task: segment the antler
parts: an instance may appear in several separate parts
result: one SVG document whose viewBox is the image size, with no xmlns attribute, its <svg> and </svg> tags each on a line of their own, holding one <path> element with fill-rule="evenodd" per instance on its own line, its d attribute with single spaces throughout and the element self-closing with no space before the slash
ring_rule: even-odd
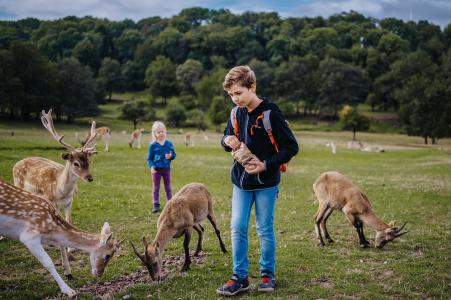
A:
<svg viewBox="0 0 451 300">
<path fill-rule="evenodd" d="M 96 129 L 96 122 L 94 121 L 92 121 L 92 123 L 89 135 L 88 136 L 84 142 L 82 148 L 81 146 L 81 150 L 82 152 L 91 153 L 96 153 L 95 144 L 95 139 L 97 134 Z"/>
<path fill-rule="evenodd" d="M 64 135 L 60 136 L 56 131 L 54 127 L 52 116 L 52 109 L 50 109 L 46 114 L 44 109 L 42 112 L 41 121 L 43 125 L 52 135 L 57 141 L 70 151 L 72 151 L 77 150 L 72 145 L 68 144 L 63 141 Z"/>
</svg>

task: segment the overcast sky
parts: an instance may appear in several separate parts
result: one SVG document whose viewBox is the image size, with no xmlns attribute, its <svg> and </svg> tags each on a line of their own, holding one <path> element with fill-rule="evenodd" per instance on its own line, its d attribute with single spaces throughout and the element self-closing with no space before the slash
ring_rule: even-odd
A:
<svg viewBox="0 0 451 300">
<path fill-rule="evenodd" d="M 111 20 L 121 20 L 127 18 L 137 21 L 144 18 L 152 16 L 170 17 L 177 14 L 184 8 L 196 6 L 213 9 L 226 8 L 235 13 L 241 13 L 245 11 L 252 11 L 256 12 L 265 11 L 277 11 L 281 17 L 321 16 L 325 17 L 345 11 L 355 10 L 365 15 L 381 19 L 389 17 L 393 17 L 407 21 L 427 20 L 443 27 L 451 23 L 451 0 L 316 0 L 265 0 L 261 1 L 253 0 L 226 0 L 222 1 L 216 0 L 153 0 L 0 0 L 0 20 L 16 20 L 28 17 L 34 17 L 40 19 L 56 19 L 71 15 L 75 15 L 80 17 L 88 15 L 101 18 L 107 18 Z"/>
</svg>

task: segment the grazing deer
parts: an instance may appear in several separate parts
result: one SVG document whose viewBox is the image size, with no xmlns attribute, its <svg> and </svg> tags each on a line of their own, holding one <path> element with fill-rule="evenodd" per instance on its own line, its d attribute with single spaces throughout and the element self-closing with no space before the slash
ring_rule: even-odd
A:
<svg viewBox="0 0 451 300">
<path fill-rule="evenodd" d="M 333 210 L 341 210 L 345 215 L 349 221 L 356 229 L 361 247 L 365 248 L 369 246 L 369 242 L 365 238 L 363 230 L 363 222 L 376 231 L 375 243 L 375 247 L 382 248 L 389 242 L 407 233 L 408 232 L 401 232 L 405 224 L 399 228 L 390 226 L 377 217 L 373 210 L 370 202 L 365 194 L 355 185 L 343 175 L 337 172 L 325 172 L 319 176 L 313 185 L 314 192 L 318 200 L 319 206 L 315 219 L 315 226 L 316 236 L 321 246 L 325 246 L 322 236 L 323 234 L 329 243 L 333 242 L 329 235 L 326 226 L 326 222 Z"/>
<path fill-rule="evenodd" d="M 51 259 L 44 249 L 43 245 L 48 244 L 64 248 L 68 246 L 76 248 L 89 253 L 91 266 L 91 272 L 93 276 L 101 276 L 104 272 L 106 266 L 110 259 L 120 246 L 120 242 L 114 240 L 108 223 L 104 223 L 102 230 L 100 234 L 94 234 L 82 231 L 74 227 L 61 217 L 56 207 L 50 201 L 13 186 L 0 180 L 0 234 L 19 241 L 25 245 L 28 249 L 41 263 L 50 273 L 60 287 L 61 292 L 71 297 L 75 296 L 76 292 L 68 286 L 57 272 L 55 267 Z"/>
<path fill-rule="evenodd" d="M 62 159 L 66 161 L 65 166 L 51 160 L 39 157 L 32 157 L 26 158 L 16 163 L 13 168 L 14 185 L 49 200 L 64 209 L 66 221 L 72 224 L 71 212 L 73 199 L 76 189 L 76 185 L 78 178 L 88 182 L 92 182 L 93 178 L 90 172 L 90 156 L 96 152 L 92 145 L 96 135 L 95 130 L 95 122 L 92 122 L 90 134 L 84 146 L 80 148 L 76 148 L 68 144 L 63 141 L 64 136 L 60 136 L 55 130 L 51 114 L 51 109 L 48 113 L 42 112 L 41 121 L 44 126 L 60 144 L 64 146 L 69 152 L 62 154 Z M 71 277 L 70 267 L 67 258 L 67 253 L 65 249 L 62 249 L 62 263 L 64 267 L 66 276 Z"/>
<path fill-rule="evenodd" d="M 185 147 L 192 146 L 193 148 L 194 144 L 194 138 L 192 133 L 190 132 L 189 132 L 184 135 L 185 146 L 187 146 Z"/>
<path fill-rule="evenodd" d="M 133 243 L 132 244 L 135 253 L 140 259 L 143 264 L 148 270 L 152 280 L 156 279 L 160 280 L 161 274 L 162 257 L 165 247 L 173 238 L 177 238 L 184 235 L 184 241 L 185 259 L 182 271 L 186 271 L 190 268 L 191 261 L 189 253 L 189 245 L 193 229 L 197 231 L 199 238 L 194 256 L 197 256 L 202 249 L 202 244 L 204 229 L 200 223 L 208 218 L 214 229 L 220 244 L 221 249 L 223 253 L 227 252 L 224 244 L 221 238 L 219 229 L 217 228 L 215 215 L 213 209 L 213 204 L 211 196 L 207 189 L 203 184 L 197 183 L 191 183 L 181 188 L 166 205 L 159 218 L 157 224 L 157 233 L 153 243 L 149 245 L 145 237 L 143 237 L 144 251 L 142 254 L 137 251 Z"/>
<path fill-rule="evenodd" d="M 141 149 L 141 142 L 142 134 L 144 130 L 142 127 L 141 129 L 137 129 L 132 132 L 131 134 L 131 138 L 129 142 L 129 144 L 130 148 L 136 148 Z"/>
</svg>

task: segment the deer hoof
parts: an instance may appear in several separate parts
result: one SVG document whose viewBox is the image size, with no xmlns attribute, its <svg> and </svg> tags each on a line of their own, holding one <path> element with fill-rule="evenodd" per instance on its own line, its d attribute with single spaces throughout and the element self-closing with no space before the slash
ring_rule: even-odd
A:
<svg viewBox="0 0 451 300">
<path fill-rule="evenodd" d="M 67 274 L 65 275 L 68 280 L 74 280 L 74 278 L 72 274 Z"/>
</svg>

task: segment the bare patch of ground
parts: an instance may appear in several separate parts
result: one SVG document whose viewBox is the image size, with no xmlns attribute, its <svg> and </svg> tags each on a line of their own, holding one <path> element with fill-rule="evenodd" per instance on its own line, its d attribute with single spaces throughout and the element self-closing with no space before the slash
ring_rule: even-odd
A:
<svg viewBox="0 0 451 300">
<path fill-rule="evenodd" d="M 157 282 L 153 282 L 150 277 L 147 270 L 143 267 L 142 269 L 105 282 L 89 284 L 76 289 L 77 293 L 87 294 L 98 299 L 108 299 L 113 294 L 139 283 L 158 284 Z M 170 256 L 163 259 L 162 276 L 161 282 L 167 281 L 175 277 L 180 276 L 180 270 L 184 262 L 184 256 Z M 192 264 L 199 265 L 203 265 L 208 255 L 205 252 L 201 252 L 198 257 L 191 256 Z M 45 298 L 45 300 L 66 299 L 66 295 L 60 293 L 55 296 Z"/>
<path fill-rule="evenodd" d="M 331 279 L 323 277 L 316 279 L 312 279 L 310 282 L 311 285 L 319 285 L 320 287 L 330 289 L 334 287 L 334 284 Z"/>
</svg>

